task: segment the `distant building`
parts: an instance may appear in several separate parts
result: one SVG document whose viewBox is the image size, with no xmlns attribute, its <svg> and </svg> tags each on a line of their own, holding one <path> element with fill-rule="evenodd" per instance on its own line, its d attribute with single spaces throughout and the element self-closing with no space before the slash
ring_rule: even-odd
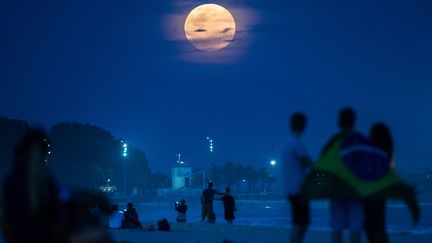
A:
<svg viewBox="0 0 432 243">
<path fill-rule="evenodd" d="M 172 187 L 173 191 L 180 189 L 184 187 L 187 187 L 191 185 L 191 179 L 192 171 L 191 167 L 173 167 L 172 170 Z"/>
</svg>

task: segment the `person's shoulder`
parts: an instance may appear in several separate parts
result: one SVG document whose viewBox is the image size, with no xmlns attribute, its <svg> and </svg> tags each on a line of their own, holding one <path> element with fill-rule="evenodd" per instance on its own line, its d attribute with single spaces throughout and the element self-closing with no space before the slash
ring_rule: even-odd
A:
<svg viewBox="0 0 432 243">
<path fill-rule="evenodd" d="M 286 138 L 284 144 L 286 149 L 286 147 L 289 147 L 297 147 L 295 146 L 303 145 L 303 143 L 302 136 L 297 136 L 291 135 Z"/>
<path fill-rule="evenodd" d="M 330 138 L 324 146 L 322 150 L 321 151 L 321 155 L 322 155 L 328 151 L 332 145 L 340 139 L 341 139 L 348 134 L 345 132 L 339 132 L 330 137 Z"/>
</svg>

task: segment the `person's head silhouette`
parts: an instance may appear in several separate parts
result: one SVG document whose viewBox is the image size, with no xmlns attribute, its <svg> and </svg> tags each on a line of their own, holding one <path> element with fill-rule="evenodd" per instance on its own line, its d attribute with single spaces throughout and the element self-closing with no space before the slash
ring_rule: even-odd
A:
<svg viewBox="0 0 432 243">
<path fill-rule="evenodd" d="M 296 134 L 301 135 L 304 131 L 306 127 L 307 120 L 306 115 L 300 112 L 296 112 L 292 114 L 290 120 L 290 127 L 292 132 Z"/>
<path fill-rule="evenodd" d="M 213 181 L 208 181 L 208 188 L 213 188 Z"/>
<path fill-rule="evenodd" d="M 341 110 L 339 114 L 339 126 L 341 129 L 342 130 L 347 131 L 345 130 L 350 130 L 354 129 L 355 124 L 356 120 L 356 115 L 355 111 L 351 108 L 345 108 Z"/>
<path fill-rule="evenodd" d="M 384 123 L 374 123 L 372 127 L 369 134 L 369 137 L 372 143 L 379 148 L 385 151 L 389 157 L 390 158 L 392 157 L 393 153 L 393 141 L 390 130 L 389 129 Z"/>
</svg>

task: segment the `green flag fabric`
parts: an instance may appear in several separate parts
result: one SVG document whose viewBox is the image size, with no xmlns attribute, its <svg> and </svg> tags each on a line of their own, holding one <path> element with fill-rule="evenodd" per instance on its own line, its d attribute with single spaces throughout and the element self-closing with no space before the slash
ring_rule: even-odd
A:
<svg viewBox="0 0 432 243">
<path fill-rule="evenodd" d="M 343 197 L 346 198 L 389 198 L 403 200 L 407 204 L 410 209 L 412 216 L 415 221 L 419 218 L 420 212 L 414 188 L 404 181 L 391 169 L 380 178 L 373 180 L 364 180 L 360 178 L 348 168 L 344 162 L 341 154 L 342 144 L 349 134 L 345 133 L 341 133 L 333 138 L 329 144 L 327 145 L 318 161 L 315 163 L 311 172 L 307 177 L 302 189 L 304 195 L 311 199 L 319 199 Z"/>
</svg>

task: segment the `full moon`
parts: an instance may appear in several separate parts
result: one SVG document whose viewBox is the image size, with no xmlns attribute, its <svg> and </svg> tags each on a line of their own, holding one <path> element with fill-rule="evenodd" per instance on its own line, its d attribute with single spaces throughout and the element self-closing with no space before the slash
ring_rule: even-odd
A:
<svg viewBox="0 0 432 243">
<path fill-rule="evenodd" d="M 235 36 L 236 28 L 236 24 L 234 18 L 230 12 L 222 6 L 215 4 L 203 4 L 193 9 L 187 17 L 184 25 L 184 29 L 186 37 L 191 44 L 197 48 L 204 51 L 216 51 L 228 46 Z"/>
</svg>

